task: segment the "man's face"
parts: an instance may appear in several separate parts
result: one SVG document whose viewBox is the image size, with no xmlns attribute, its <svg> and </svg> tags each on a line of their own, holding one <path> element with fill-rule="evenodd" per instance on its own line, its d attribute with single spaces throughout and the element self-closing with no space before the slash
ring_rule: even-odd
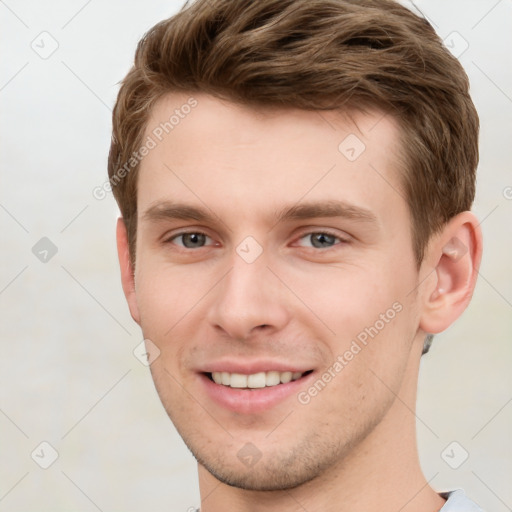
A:
<svg viewBox="0 0 512 512">
<path fill-rule="evenodd" d="M 419 279 L 412 248 L 410 216 L 397 173 L 398 132 L 396 122 L 380 113 L 343 115 L 292 110 L 257 111 L 196 94 L 197 104 L 143 160 L 138 181 L 138 234 L 136 250 L 135 291 L 131 304 L 132 315 L 140 322 L 145 337 L 161 352 L 150 368 L 163 405 L 183 438 L 200 463 L 221 481 L 250 489 L 290 488 L 312 479 L 349 457 L 384 425 L 417 356 L 419 311 L 416 289 Z M 187 102 L 188 95 L 169 95 L 154 106 L 145 136 Z"/>
</svg>

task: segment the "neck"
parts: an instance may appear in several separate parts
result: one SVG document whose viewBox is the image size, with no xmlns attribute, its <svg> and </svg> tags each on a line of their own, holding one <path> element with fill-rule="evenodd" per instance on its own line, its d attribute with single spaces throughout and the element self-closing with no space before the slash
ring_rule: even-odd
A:
<svg viewBox="0 0 512 512">
<path fill-rule="evenodd" d="M 308 510 L 321 510 L 327 512 L 346 512 L 357 510 L 388 512 L 438 512 L 445 502 L 429 485 L 421 470 L 416 445 L 416 426 L 415 407 L 419 354 L 411 354 L 413 367 L 406 375 L 399 394 L 387 414 L 371 433 L 343 459 L 313 480 L 293 489 L 267 492 L 238 489 L 220 482 L 203 467 L 199 465 L 199 481 L 202 504 L 200 512 L 218 512 L 235 509 L 240 512 L 294 512 Z"/>
</svg>

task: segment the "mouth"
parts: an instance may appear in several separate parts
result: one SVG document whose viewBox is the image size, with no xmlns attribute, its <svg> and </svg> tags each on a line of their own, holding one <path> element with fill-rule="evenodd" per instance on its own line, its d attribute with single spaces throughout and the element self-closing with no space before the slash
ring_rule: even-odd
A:
<svg viewBox="0 0 512 512">
<path fill-rule="evenodd" d="M 238 373 L 231 373 L 226 371 L 206 373 L 205 374 L 210 380 L 216 384 L 230 388 L 241 389 L 259 389 L 278 386 L 298 380 L 312 373 L 313 369 L 305 372 L 279 371 L 270 371 L 254 373 L 249 375 Z"/>
<path fill-rule="evenodd" d="M 212 405 L 239 415 L 253 415 L 272 411 L 283 403 L 291 401 L 304 389 L 311 385 L 316 377 L 317 371 L 301 364 L 293 365 L 287 362 L 254 360 L 250 361 L 240 361 L 226 360 L 211 362 L 209 366 L 198 371 L 198 391 L 205 394 Z"/>
</svg>

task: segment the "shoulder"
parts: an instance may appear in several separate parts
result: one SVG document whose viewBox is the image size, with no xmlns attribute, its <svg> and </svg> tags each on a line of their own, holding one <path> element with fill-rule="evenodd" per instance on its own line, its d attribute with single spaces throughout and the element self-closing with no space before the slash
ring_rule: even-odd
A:
<svg viewBox="0 0 512 512">
<path fill-rule="evenodd" d="M 450 492 L 439 493 L 443 498 L 447 499 L 446 503 L 439 512 L 485 512 L 479 506 L 468 498 L 462 489 L 461 489 Z"/>
</svg>

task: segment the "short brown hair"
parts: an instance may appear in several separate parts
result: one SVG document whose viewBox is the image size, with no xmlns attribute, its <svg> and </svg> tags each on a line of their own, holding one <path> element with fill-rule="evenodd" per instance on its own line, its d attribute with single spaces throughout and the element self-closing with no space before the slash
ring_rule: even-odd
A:
<svg viewBox="0 0 512 512">
<path fill-rule="evenodd" d="M 375 108 L 395 116 L 401 128 L 403 154 L 401 170 L 402 187 L 411 212 L 413 248 L 419 265 L 430 237 L 455 215 L 471 208 L 475 192 L 475 176 L 478 159 L 478 116 L 469 94 L 469 81 L 460 63 L 449 52 L 428 22 L 392 0 L 197 0 L 172 17 L 155 25 L 138 43 L 134 65 L 122 83 L 113 113 L 113 135 L 108 164 L 110 182 L 128 231 L 131 255 L 134 262 L 137 221 L 137 177 L 140 161 L 127 171 L 125 165 L 141 145 L 152 106 L 168 92 L 201 92 L 232 101 L 256 106 L 289 107 L 311 110 L 330 110 Z"/>
</svg>

